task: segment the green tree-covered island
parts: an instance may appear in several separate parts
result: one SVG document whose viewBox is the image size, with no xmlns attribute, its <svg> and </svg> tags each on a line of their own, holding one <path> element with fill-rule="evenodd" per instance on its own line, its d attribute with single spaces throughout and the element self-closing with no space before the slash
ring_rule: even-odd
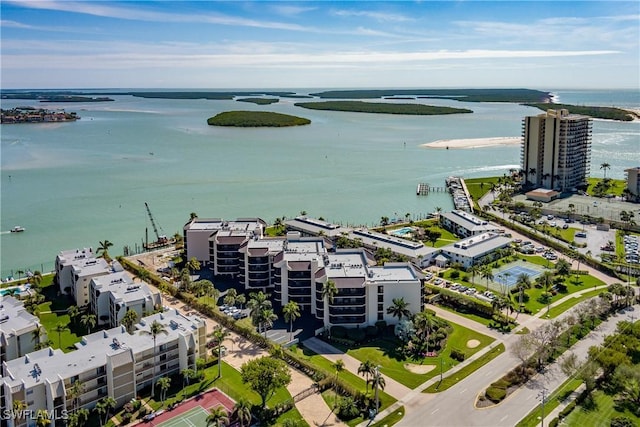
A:
<svg viewBox="0 0 640 427">
<path fill-rule="evenodd" d="M 566 104 L 544 103 L 526 103 L 525 105 L 539 108 L 544 111 L 548 109 L 566 109 L 571 113 L 589 116 L 595 118 L 623 121 L 632 121 L 640 117 L 637 113 L 628 110 L 612 107 L 590 106 L 585 106 Z"/>
<path fill-rule="evenodd" d="M 467 113 L 472 113 L 472 110 L 440 106 L 430 106 L 419 104 L 405 104 L 379 103 L 356 101 L 327 101 L 323 102 L 294 103 L 294 105 L 300 107 L 309 109 L 353 112 L 374 113 L 414 115 L 437 115 Z"/>
<path fill-rule="evenodd" d="M 279 113 L 254 111 L 230 111 L 220 113 L 215 116 L 208 119 L 207 124 L 215 126 L 248 127 L 283 127 L 305 125 L 312 123 L 309 119 Z"/>
<path fill-rule="evenodd" d="M 279 102 L 279 99 L 275 98 L 240 98 L 242 99 L 238 99 L 235 101 L 242 102 L 246 102 L 253 103 L 259 105 L 266 105 Z"/>
</svg>

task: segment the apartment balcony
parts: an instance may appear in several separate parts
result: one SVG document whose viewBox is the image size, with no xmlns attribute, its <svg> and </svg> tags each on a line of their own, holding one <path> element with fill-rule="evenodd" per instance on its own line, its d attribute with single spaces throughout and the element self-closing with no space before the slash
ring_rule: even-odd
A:
<svg viewBox="0 0 640 427">
<path fill-rule="evenodd" d="M 330 314 L 329 319 L 330 323 L 335 324 L 363 324 L 366 320 L 366 315 L 346 316 L 331 316 Z"/>
<path fill-rule="evenodd" d="M 311 290 L 311 285 L 310 281 L 306 280 L 290 280 L 287 282 L 287 286 L 291 289 L 292 288 L 303 288 Z"/>
<path fill-rule="evenodd" d="M 330 304 L 329 311 L 330 315 L 341 316 L 362 315 L 366 314 L 366 307 L 362 306 L 363 307 L 336 307 Z"/>
<path fill-rule="evenodd" d="M 333 306 L 339 306 L 343 307 L 350 306 L 356 306 L 360 307 L 366 305 L 366 297 L 349 297 L 345 298 L 336 296 L 331 304 Z"/>
<path fill-rule="evenodd" d="M 288 290 L 288 294 L 291 296 L 311 296 L 311 290 L 308 288 L 291 288 L 291 286 Z"/>
<path fill-rule="evenodd" d="M 297 296 L 289 295 L 289 300 L 297 302 L 299 304 L 310 305 L 311 303 L 311 298 L 309 295 L 308 297 L 304 296 Z"/>
<path fill-rule="evenodd" d="M 365 296 L 367 291 L 363 288 L 340 288 L 336 297 L 353 296 Z"/>
</svg>

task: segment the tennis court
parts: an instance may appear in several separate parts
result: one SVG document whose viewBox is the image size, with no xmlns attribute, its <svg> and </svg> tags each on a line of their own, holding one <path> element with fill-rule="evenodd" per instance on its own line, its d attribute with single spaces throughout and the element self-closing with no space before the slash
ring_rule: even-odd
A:
<svg viewBox="0 0 640 427">
<path fill-rule="evenodd" d="M 509 289 L 513 287 L 517 282 L 519 275 L 524 274 L 528 276 L 532 280 L 539 276 L 543 271 L 535 269 L 533 266 L 525 266 L 521 264 L 516 264 L 518 265 L 513 265 L 501 271 L 494 276 L 494 281 L 504 285 Z"/>
<path fill-rule="evenodd" d="M 205 426 L 207 425 L 206 420 L 208 413 L 205 409 L 200 406 L 196 406 L 188 411 L 181 414 L 167 421 L 163 422 L 158 426 L 163 427 L 192 427 Z"/>
<path fill-rule="evenodd" d="M 206 419 L 209 414 L 209 409 L 221 406 L 225 409 L 228 414 L 232 413 L 235 402 L 226 395 L 217 389 L 212 390 L 185 401 L 172 410 L 163 411 L 147 424 L 151 427 L 201 427 L 206 426 Z"/>
</svg>

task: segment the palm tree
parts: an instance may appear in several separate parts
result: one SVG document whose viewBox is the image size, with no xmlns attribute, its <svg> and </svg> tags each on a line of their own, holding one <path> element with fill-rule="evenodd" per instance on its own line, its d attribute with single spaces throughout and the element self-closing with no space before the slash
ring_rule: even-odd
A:
<svg viewBox="0 0 640 427">
<path fill-rule="evenodd" d="M 75 324 L 77 322 L 77 318 L 80 314 L 80 310 L 79 309 L 76 305 L 73 305 L 68 308 L 67 313 L 70 317 L 71 321 Z"/>
<path fill-rule="evenodd" d="M 92 328 L 96 326 L 96 322 L 97 320 L 96 315 L 92 314 L 86 314 L 81 317 L 81 321 L 80 321 L 87 329 L 87 334 L 90 334 L 91 328 Z"/>
<path fill-rule="evenodd" d="M 139 319 L 138 314 L 134 309 L 129 309 L 125 314 L 122 319 L 121 324 L 126 327 L 127 332 L 131 334 L 133 329 L 133 326 L 137 323 Z"/>
<path fill-rule="evenodd" d="M 180 273 L 180 289 L 183 291 L 187 291 L 190 289 L 191 285 L 191 278 L 190 273 L 188 268 L 184 268 Z"/>
<path fill-rule="evenodd" d="M 14 414 L 16 414 L 18 423 L 15 424 L 20 424 L 20 421 L 24 420 L 25 415 L 23 411 L 27 409 L 27 405 L 25 401 L 23 400 L 13 400 L 13 406 Z"/>
<path fill-rule="evenodd" d="M 58 343 L 58 347 L 61 349 L 62 349 L 61 340 L 61 333 L 65 331 L 69 330 L 68 324 L 58 323 L 54 329 L 55 330 L 52 331 L 57 332 L 59 341 Z"/>
<path fill-rule="evenodd" d="M 223 342 L 225 338 L 229 336 L 229 331 L 225 329 L 219 325 L 214 329 L 212 333 L 213 339 L 215 341 L 218 352 L 218 378 L 222 377 L 221 371 L 222 351 Z"/>
<path fill-rule="evenodd" d="M 40 343 L 44 342 L 43 337 L 46 337 L 46 330 L 43 326 L 37 325 L 36 329 L 32 332 L 32 342 L 34 342 L 36 348 Z"/>
<path fill-rule="evenodd" d="M 166 396 L 166 393 L 170 386 L 171 380 L 171 378 L 165 376 L 158 379 L 157 383 L 160 388 L 161 404 L 164 405 L 164 401 Z"/>
<path fill-rule="evenodd" d="M 567 261 L 564 259 L 559 259 L 555 266 L 555 270 L 558 275 L 564 278 L 564 277 L 568 276 L 571 272 L 571 264 Z"/>
<path fill-rule="evenodd" d="M 48 411 L 41 409 L 39 409 L 36 414 L 36 426 L 39 427 L 49 427 L 51 424 L 51 419 Z"/>
<path fill-rule="evenodd" d="M 554 280 L 554 273 L 550 271 L 544 271 L 536 280 L 540 286 L 544 288 L 547 301 L 547 315 L 550 308 L 551 297 L 549 293 L 550 289 L 553 284 Z"/>
<path fill-rule="evenodd" d="M 345 367 L 344 361 L 342 359 L 338 359 L 334 364 L 333 362 L 333 366 L 336 372 L 336 381 L 338 378 L 339 373 L 343 371 Z"/>
<path fill-rule="evenodd" d="M 206 425 L 207 427 L 211 426 L 218 427 L 226 426 L 229 422 L 229 418 L 227 413 L 225 409 L 221 406 L 217 406 L 216 408 L 211 408 L 209 413 L 206 419 Z"/>
<path fill-rule="evenodd" d="M 155 320 L 151 324 L 149 330 L 141 330 L 140 333 L 142 334 L 151 335 L 153 339 L 153 347 L 154 359 L 152 363 L 152 379 L 151 383 L 152 385 L 151 396 L 154 397 L 155 386 L 155 382 L 156 360 L 155 362 L 156 350 L 157 336 L 162 333 L 168 334 L 168 332 L 163 324 Z"/>
<path fill-rule="evenodd" d="M 266 339 L 266 336 L 267 330 L 273 326 L 273 322 L 278 319 L 278 316 L 277 316 L 272 308 L 266 308 L 262 313 L 262 323 L 264 331 L 264 335 Z"/>
<path fill-rule="evenodd" d="M 90 413 L 88 409 L 82 408 L 73 413 L 68 415 L 68 427 L 84 427 L 89 419 Z"/>
<path fill-rule="evenodd" d="M 481 268 L 480 273 L 482 278 L 486 279 L 486 289 L 488 292 L 489 288 L 489 281 L 494 279 L 494 276 L 492 272 L 492 268 L 488 265 L 484 264 Z"/>
<path fill-rule="evenodd" d="M 321 295 L 323 299 L 328 299 L 329 303 L 333 304 L 334 298 L 338 293 L 338 289 L 334 281 L 330 279 L 328 281 L 324 283 L 322 290 L 322 294 Z"/>
<path fill-rule="evenodd" d="M 600 164 L 600 169 L 602 169 L 604 173 L 604 179 L 606 179 L 606 171 L 611 168 L 611 165 L 609 163 L 605 162 Z"/>
<path fill-rule="evenodd" d="M 109 397 L 105 397 L 98 402 L 95 407 L 96 412 L 100 415 L 105 415 L 104 423 L 101 417 L 100 419 L 100 425 L 103 425 L 107 423 L 110 411 L 112 409 L 116 407 L 117 403 L 113 398 Z"/>
<path fill-rule="evenodd" d="M 292 333 L 293 322 L 298 318 L 301 317 L 300 310 L 298 303 L 294 301 L 290 301 L 283 307 L 282 311 L 285 321 L 290 323 L 290 342 L 293 338 Z"/>
<path fill-rule="evenodd" d="M 471 281 L 472 285 L 476 285 L 475 284 L 474 280 L 475 276 L 481 272 L 482 268 L 481 266 L 477 264 L 473 264 L 469 270 L 469 271 L 471 274 Z"/>
<path fill-rule="evenodd" d="M 30 274 L 27 280 L 27 284 L 28 283 L 34 284 L 37 288 L 39 286 L 43 279 L 42 274 L 40 271 L 37 270 Z"/>
<path fill-rule="evenodd" d="M 516 281 L 516 286 L 519 291 L 519 306 L 518 315 L 522 311 L 523 303 L 523 298 L 525 289 L 531 288 L 531 281 L 529 275 L 525 274 L 526 273 L 522 273 L 517 276 Z"/>
<path fill-rule="evenodd" d="M 189 271 L 194 272 L 200 270 L 201 266 L 200 262 L 198 261 L 196 257 L 193 257 L 187 262 L 186 267 Z"/>
<path fill-rule="evenodd" d="M 151 275 L 147 269 L 143 268 L 139 268 L 134 271 L 134 282 L 136 277 L 137 278 L 142 282 L 149 282 Z"/>
<path fill-rule="evenodd" d="M 374 374 L 375 366 L 370 360 L 364 360 L 366 361 L 362 362 L 358 368 L 357 373 L 364 376 L 366 381 L 366 392 L 368 388 L 368 386 L 369 376 Z"/>
<path fill-rule="evenodd" d="M 384 378 L 380 372 L 378 367 L 376 367 L 373 374 L 371 379 L 369 381 L 372 385 L 372 387 L 375 391 L 375 412 L 377 416 L 379 409 L 379 405 L 378 390 L 384 390 L 386 383 Z"/>
<path fill-rule="evenodd" d="M 264 319 L 264 311 L 272 308 L 272 304 L 269 299 L 269 294 L 266 294 L 261 291 L 257 292 L 250 293 L 250 299 L 246 306 L 250 309 L 250 316 L 251 316 L 253 325 L 258 327 L 258 331 L 261 333 Z"/>
<path fill-rule="evenodd" d="M 80 397 L 85 391 L 85 385 L 81 381 L 77 380 L 72 383 L 68 393 L 73 403 L 74 410 L 77 410 Z"/>
<path fill-rule="evenodd" d="M 244 427 L 250 425 L 252 419 L 251 410 L 251 404 L 245 397 L 240 397 L 237 401 L 233 408 L 232 417 L 238 420 L 240 427 Z"/>
<path fill-rule="evenodd" d="M 197 372 L 193 369 L 189 368 L 185 368 L 180 372 L 183 378 L 183 389 L 182 389 L 184 392 L 185 384 L 188 385 L 190 384 L 190 380 L 195 377 L 196 373 Z"/>
<path fill-rule="evenodd" d="M 397 317 L 399 322 L 404 317 L 409 318 L 411 317 L 411 313 L 407 306 L 411 305 L 403 299 L 405 298 L 394 298 L 392 301 L 393 304 L 387 308 L 387 314 L 391 314 L 393 317 Z"/>
<path fill-rule="evenodd" d="M 107 262 L 111 262 L 111 258 L 108 252 L 109 248 L 113 246 L 113 243 L 108 240 L 103 240 L 105 241 L 99 241 L 99 246 L 97 250 L 96 251 L 97 256 L 100 257 L 104 258 Z"/>
</svg>

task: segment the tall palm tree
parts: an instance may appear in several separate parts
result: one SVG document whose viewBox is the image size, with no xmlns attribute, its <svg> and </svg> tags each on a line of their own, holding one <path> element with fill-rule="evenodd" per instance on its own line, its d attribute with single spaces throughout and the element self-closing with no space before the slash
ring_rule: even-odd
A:
<svg viewBox="0 0 640 427">
<path fill-rule="evenodd" d="M 241 427 L 249 426 L 251 422 L 252 418 L 251 411 L 251 403 L 244 397 L 240 397 L 237 401 L 233 408 L 232 417 L 236 419 Z"/>
<path fill-rule="evenodd" d="M 330 279 L 328 281 L 324 283 L 322 290 L 322 294 L 321 295 L 323 299 L 328 299 L 329 303 L 333 304 L 334 298 L 338 293 L 338 289 L 334 281 Z"/>
<path fill-rule="evenodd" d="M 164 405 L 164 401 L 166 396 L 166 393 L 170 386 L 171 380 L 171 378 L 165 376 L 158 379 L 157 383 L 160 388 L 160 390 L 161 404 Z"/>
<path fill-rule="evenodd" d="M 262 313 L 261 318 L 262 316 L 261 322 L 263 326 L 264 331 L 264 335 L 266 339 L 266 336 L 267 330 L 271 328 L 273 324 L 278 318 L 273 309 L 274 308 L 266 308 Z"/>
<path fill-rule="evenodd" d="M 369 376 L 374 374 L 375 366 L 372 361 L 368 360 L 363 361 L 358 368 L 357 373 L 365 377 L 366 384 L 366 392 L 368 388 L 368 384 Z"/>
<path fill-rule="evenodd" d="M 193 257 L 187 262 L 186 267 L 188 269 L 192 272 L 196 272 L 196 271 L 200 270 L 201 266 L 200 262 L 198 261 L 196 257 Z"/>
<path fill-rule="evenodd" d="M 153 347 L 154 359 L 152 369 L 152 385 L 151 396 L 154 397 L 155 385 L 155 379 L 156 363 L 155 359 L 156 355 L 156 350 L 157 336 L 161 334 L 168 334 L 165 325 L 155 320 L 151 323 L 149 331 L 141 329 L 140 334 L 151 335 L 153 339 Z"/>
<path fill-rule="evenodd" d="M 25 415 L 23 411 L 27 409 L 28 406 L 24 400 L 13 400 L 13 410 L 17 417 L 18 425 L 25 417 Z"/>
<path fill-rule="evenodd" d="M 91 328 L 95 327 L 96 325 L 97 319 L 95 314 L 86 314 L 81 317 L 80 323 L 81 322 L 87 329 L 87 334 L 91 334 Z"/>
<path fill-rule="evenodd" d="M 261 332 L 262 330 L 264 315 L 264 311 L 272 308 L 272 304 L 269 299 L 269 294 L 266 294 L 261 291 L 257 293 L 254 292 L 250 293 L 250 298 L 247 307 L 249 308 L 252 321 L 253 325 L 258 327 L 258 331 Z"/>
<path fill-rule="evenodd" d="M 188 385 L 190 384 L 190 380 L 195 377 L 196 373 L 197 372 L 193 369 L 189 368 L 185 368 L 180 372 L 183 378 L 183 389 L 182 389 L 184 392 L 185 384 Z"/>
<path fill-rule="evenodd" d="M 104 415 L 105 417 L 104 422 L 101 417 L 99 418 L 101 426 L 107 423 L 111 409 L 114 409 L 118 403 L 113 398 L 109 397 L 105 397 L 96 404 L 95 409 L 99 416 Z"/>
<path fill-rule="evenodd" d="M 290 323 L 290 342 L 293 338 L 292 333 L 293 322 L 301 316 L 299 306 L 297 302 L 294 301 L 290 301 L 283 307 L 282 311 L 285 321 Z"/>
<path fill-rule="evenodd" d="M 218 378 L 222 377 L 221 369 L 222 353 L 223 342 L 229 335 L 229 331 L 225 329 L 219 325 L 213 330 L 212 335 L 214 340 L 216 344 L 218 355 Z"/>
<path fill-rule="evenodd" d="M 380 372 L 378 367 L 376 367 L 373 374 L 371 379 L 369 381 L 372 385 L 372 387 L 375 391 L 375 410 L 377 415 L 379 409 L 379 405 L 378 390 L 384 390 L 386 383 L 384 378 Z"/>
<path fill-rule="evenodd" d="M 605 162 L 604 162 L 600 164 L 600 169 L 602 169 L 604 173 L 604 179 L 606 179 L 606 171 L 611 168 L 611 165 L 609 163 Z"/>
<path fill-rule="evenodd" d="M 53 331 L 57 333 L 58 335 L 58 346 L 61 350 L 62 349 L 61 340 L 61 333 L 69 330 L 68 324 L 58 323 L 54 329 Z"/>
<path fill-rule="evenodd" d="M 471 274 L 471 281 L 472 285 L 476 285 L 475 284 L 474 280 L 475 276 L 481 272 L 482 268 L 479 264 L 474 264 L 470 267 L 469 271 Z"/>
<path fill-rule="evenodd" d="M 73 403 L 74 410 L 77 410 L 80 398 L 81 395 L 85 393 L 85 385 L 80 380 L 74 381 L 69 389 L 68 393 Z"/>
<path fill-rule="evenodd" d="M 39 427 L 49 427 L 51 424 L 51 419 L 48 411 L 41 409 L 39 409 L 36 414 L 37 419 L 36 420 L 36 426 Z"/>
<path fill-rule="evenodd" d="M 411 305 L 403 299 L 405 298 L 394 298 L 392 301 L 392 305 L 387 308 L 387 314 L 391 314 L 393 317 L 397 317 L 399 322 L 404 317 L 409 318 L 411 317 L 411 313 L 407 306 Z"/>
<path fill-rule="evenodd" d="M 46 337 L 46 330 L 43 326 L 37 325 L 36 329 L 32 332 L 32 339 L 31 337 L 32 342 L 34 342 L 36 348 L 40 343 L 44 342 L 43 337 Z"/>
<path fill-rule="evenodd" d="M 80 314 L 80 310 L 79 309 L 76 305 L 72 305 L 67 309 L 67 313 L 74 324 L 77 322 L 77 319 Z"/>
<path fill-rule="evenodd" d="M 138 313 L 133 309 L 129 309 L 125 314 L 122 319 L 121 324 L 126 327 L 127 332 L 131 334 L 133 330 L 133 326 L 138 322 L 139 318 Z"/>
<path fill-rule="evenodd" d="M 518 315 L 522 310 L 524 293 L 525 289 L 531 288 L 531 281 L 529 275 L 525 274 L 526 273 L 522 273 L 517 276 L 516 281 L 516 286 L 519 292 L 519 304 Z"/>
<path fill-rule="evenodd" d="M 336 372 L 336 381 L 338 378 L 339 373 L 343 371 L 345 367 L 344 361 L 342 359 L 338 359 L 334 364 L 333 362 L 333 366 Z"/>
<path fill-rule="evenodd" d="M 111 262 L 111 258 L 109 254 L 109 248 L 113 246 L 113 243 L 108 240 L 103 240 L 105 241 L 99 241 L 99 245 L 97 250 L 96 251 L 97 256 L 100 257 L 104 258 L 107 262 Z"/>
<path fill-rule="evenodd" d="M 84 427 L 89 419 L 90 414 L 89 410 L 85 408 L 82 408 L 73 413 L 68 415 L 68 427 Z"/>
<path fill-rule="evenodd" d="M 211 408 L 208 415 L 206 419 L 206 426 L 209 427 L 209 426 L 220 427 L 228 425 L 229 421 L 228 415 L 225 409 L 221 406 L 214 407 L 216 408 Z"/>
<path fill-rule="evenodd" d="M 486 264 L 484 265 L 483 265 L 480 271 L 481 277 L 485 279 L 486 279 L 486 289 L 488 292 L 489 288 L 489 280 L 493 280 L 494 276 L 492 272 L 492 268 L 488 265 Z"/>
</svg>

